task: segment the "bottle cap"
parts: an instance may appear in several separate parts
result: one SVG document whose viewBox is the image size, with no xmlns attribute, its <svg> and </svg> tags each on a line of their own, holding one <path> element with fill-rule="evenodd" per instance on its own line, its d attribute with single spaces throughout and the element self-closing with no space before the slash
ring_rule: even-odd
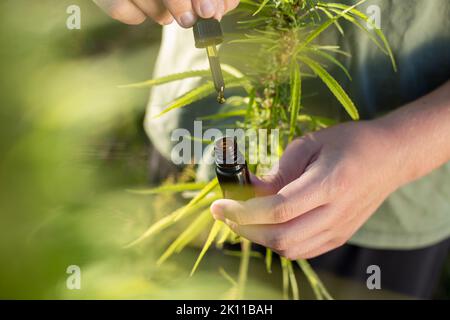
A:
<svg viewBox="0 0 450 320">
<path fill-rule="evenodd" d="M 217 45 L 223 42 L 223 34 L 221 26 L 219 21 L 215 19 L 211 18 L 212 19 L 199 19 L 193 27 L 194 36 L 195 42 L 195 46 L 198 48 L 204 48 L 213 45 Z"/>
</svg>

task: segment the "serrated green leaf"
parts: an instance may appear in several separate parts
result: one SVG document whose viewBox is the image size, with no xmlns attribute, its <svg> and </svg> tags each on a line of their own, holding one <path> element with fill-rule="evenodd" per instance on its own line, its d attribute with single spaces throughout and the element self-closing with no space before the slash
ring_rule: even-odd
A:
<svg viewBox="0 0 450 320">
<path fill-rule="evenodd" d="M 351 8 L 350 13 L 360 18 L 371 25 L 373 29 L 382 42 L 385 47 L 386 52 L 387 50 L 387 55 L 390 57 L 391 61 L 394 71 L 397 71 L 397 66 L 395 58 L 393 54 L 392 49 L 383 32 L 373 24 L 372 20 L 369 17 L 359 10 L 355 9 L 357 8 Z M 324 4 L 320 4 L 322 5 L 334 8 L 343 9 L 344 11 L 347 7 L 347 6 L 337 3 L 328 3 Z"/>
<path fill-rule="evenodd" d="M 315 49 L 313 49 L 307 48 L 306 51 L 321 57 L 329 61 L 334 64 L 342 70 L 350 81 L 352 78 L 347 69 L 344 65 L 331 55 L 325 52 Z"/>
<path fill-rule="evenodd" d="M 321 10 L 322 11 L 326 14 L 328 18 L 333 18 L 333 17 L 332 13 L 327 10 L 326 8 L 318 6 L 317 9 Z M 342 36 L 343 34 L 344 36 L 344 32 L 337 19 L 335 22 L 334 20 L 334 24 Z"/>
<path fill-rule="evenodd" d="M 314 40 L 323 32 L 330 27 L 333 23 L 339 19 L 345 14 L 356 7 L 367 1 L 368 0 L 362 0 L 349 7 L 334 17 L 329 19 L 313 31 L 312 33 L 308 35 L 304 41 L 302 41 L 298 49 L 297 48 L 297 52 L 301 50 Z"/>
<path fill-rule="evenodd" d="M 359 120 L 359 114 L 357 109 L 353 102 L 337 81 L 318 63 L 309 58 L 303 56 L 299 58 L 310 67 L 313 72 L 326 84 L 329 89 L 338 100 L 353 120 Z"/>
<path fill-rule="evenodd" d="M 359 22 L 359 21 L 349 14 L 342 14 L 342 17 L 353 24 L 365 33 L 369 38 L 384 54 L 388 55 L 388 52 L 373 34 Z M 339 13 L 343 12 L 335 9 L 334 9 L 330 9 L 334 12 L 339 14 Z"/>
</svg>

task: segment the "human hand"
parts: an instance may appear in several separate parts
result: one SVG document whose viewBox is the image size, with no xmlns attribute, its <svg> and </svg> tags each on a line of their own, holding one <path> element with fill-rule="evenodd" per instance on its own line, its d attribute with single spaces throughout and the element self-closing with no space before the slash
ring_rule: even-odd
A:
<svg viewBox="0 0 450 320">
<path fill-rule="evenodd" d="M 143 23 L 148 16 L 153 20 L 162 25 L 171 24 L 175 18 L 179 25 L 185 28 L 192 27 L 196 21 L 197 17 L 206 18 L 215 18 L 220 20 L 223 15 L 237 7 L 239 0 L 94 0 L 105 12 L 115 19 L 127 24 L 137 25 Z"/>
<path fill-rule="evenodd" d="M 243 202 L 223 199 L 214 202 L 211 208 L 214 218 L 224 221 L 238 234 L 254 242 L 270 248 L 289 259 L 306 259 L 315 257 L 342 245 L 352 236 L 377 209 L 389 194 L 405 182 L 406 178 L 402 170 L 404 166 L 401 153 L 396 140 L 382 126 L 378 126 L 376 121 L 343 124 L 307 135 L 292 142 L 288 147 L 282 157 L 277 171 L 261 180 L 253 178 L 258 193 L 263 196 Z"/>
</svg>

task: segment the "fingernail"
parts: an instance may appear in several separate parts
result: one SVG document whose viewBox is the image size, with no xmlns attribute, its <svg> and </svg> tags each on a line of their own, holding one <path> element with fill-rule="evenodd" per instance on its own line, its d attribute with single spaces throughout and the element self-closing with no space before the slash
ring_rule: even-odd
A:
<svg viewBox="0 0 450 320">
<path fill-rule="evenodd" d="M 208 18 L 213 16 L 215 12 L 215 6 L 211 0 L 202 0 L 200 6 L 200 10 L 204 18 Z"/>
<path fill-rule="evenodd" d="M 193 26 L 196 20 L 196 19 L 193 13 L 189 11 L 182 14 L 179 19 L 181 25 L 186 28 L 191 27 Z"/>
<path fill-rule="evenodd" d="M 171 25 L 169 24 L 173 23 L 173 18 L 168 18 L 164 20 L 159 23 L 164 26 L 165 25 Z"/>
<path fill-rule="evenodd" d="M 164 25 L 169 25 L 173 23 L 174 20 L 171 16 L 170 18 L 164 21 Z"/>
<path fill-rule="evenodd" d="M 224 212 L 223 208 L 220 204 L 214 203 L 211 206 L 211 211 L 214 218 L 214 219 L 219 220 L 224 220 Z"/>
</svg>

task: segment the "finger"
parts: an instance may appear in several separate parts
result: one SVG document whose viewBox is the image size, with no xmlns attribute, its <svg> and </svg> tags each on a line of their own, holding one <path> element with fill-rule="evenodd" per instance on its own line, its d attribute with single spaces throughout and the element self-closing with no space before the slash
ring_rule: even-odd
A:
<svg viewBox="0 0 450 320">
<path fill-rule="evenodd" d="M 336 236 L 332 231 L 326 231 L 316 236 L 317 238 L 321 238 L 321 241 L 317 240 L 309 239 L 300 242 L 294 246 L 291 252 L 287 252 L 287 255 L 295 258 L 296 259 L 308 259 L 313 258 L 335 249 L 345 244 L 351 237 L 364 223 L 367 219 L 363 219 L 359 222 L 348 227 L 350 222 L 355 220 L 354 219 L 353 215 L 345 215 L 343 219 L 341 217 L 338 222 L 333 224 L 333 228 L 336 230 L 347 230 L 344 235 Z M 368 208 L 373 208 L 373 204 L 366 206 L 361 210 L 360 209 L 361 214 L 368 210 Z M 339 213 L 337 208 L 330 209 L 335 213 Z M 328 237 L 324 236 L 328 234 Z"/>
<path fill-rule="evenodd" d="M 193 26 L 197 19 L 197 18 L 193 10 L 191 0 L 163 0 L 163 2 L 166 7 L 178 23 L 181 26 L 185 28 L 189 28 Z"/>
<path fill-rule="evenodd" d="M 311 240 L 318 235 L 324 233 L 329 233 L 329 229 L 331 228 L 333 219 L 332 215 L 333 211 L 328 205 L 314 210 L 303 216 L 283 224 L 267 225 L 240 225 L 228 220 L 224 220 L 233 231 L 241 236 L 254 242 L 270 248 L 280 253 L 287 254 L 292 254 L 293 250 L 300 246 L 313 249 L 317 240 Z"/>
<path fill-rule="evenodd" d="M 214 16 L 218 10 L 219 8 L 218 2 L 223 0 L 192 0 L 192 5 L 195 11 L 200 17 L 205 18 L 210 18 Z"/>
<path fill-rule="evenodd" d="M 255 193 L 257 197 L 267 196 L 276 193 L 273 189 L 271 184 L 255 176 L 254 174 L 250 173 L 250 180 Z"/>
<path fill-rule="evenodd" d="M 173 18 L 162 2 L 162 0 L 133 0 L 134 4 L 140 9 L 149 17 L 156 22 L 162 25 L 170 24 L 173 20 Z"/>
<path fill-rule="evenodd" d="M 109 15 L 113 18 L 117 20 L 127 24 L 134 25 L 140 24 L 145 21 L 146 17 L 145 13 L 129 0 L 95 0 L 95 3 L 101 8 Z"/>
<path fill-rule="evenodd" d="M 328 249 L 328 243 L 329 245 L 332 238 L 330 231 L 324 231 L 304 241 L 291 245 L 288 249 L 277 252 L 280 255 L 290 260 L 307 259 L 304 257 L 315 257 L 315 254 L 320 254 L 326 252 L 325 250 Z"/>
<path fill-rule="evenodd" d="M 239 0 L 225 0 L 223 1 L 224 7 L 224 14 L 225 14 L 234 9 L 239 5 Z"/>
<path fill-rule="evenodd" d="M 274 167 L 268 175 L 261 177 L 262 180 L 271 185 L 274 193 L 278 191 L 282 188 L 302 175 L 305 171 L 307 167 L 320 149 L 319 145 L 311 136 L 307 136 L 295 140 L 288 145 L 281 158 L 278 166 Z"/>
<path fill-rule="evenodd" d="M 311 259 L 320 256 L 337 248 L 341 246 L 346 243 L 339 243 L 335 241 L 330 241 L 326 243 L 323 243 L 325 244 L 319 246 L 314 250 L 311 251 L 298 254 L 296 258 L 294 259 Z"/>
<path fill-rule="evenodd" d="M 216 219 L 222 220 L 227 219 L 242 225 L 261 224 L 278 224 L 286 222 L 314 209 L 326 204 L 328 200 L 326 188 L 322 182 L 322 178 L 314 170 L 307 173 L 281 190 L 278 194 L 270 196 L 254 198 L 244 202 L 225 199 L 215 201 L 211 207 L 211 209 Z"/>
<path fill-rule="evenodd" d="M 220 21 L 221 21 L 222 18 L 224 14 L 224 2 L 221 0 L 219 0 L 218 3 L 218 10 L 217 10 L 215 15 L 214 18 Z"/>
</svg>

